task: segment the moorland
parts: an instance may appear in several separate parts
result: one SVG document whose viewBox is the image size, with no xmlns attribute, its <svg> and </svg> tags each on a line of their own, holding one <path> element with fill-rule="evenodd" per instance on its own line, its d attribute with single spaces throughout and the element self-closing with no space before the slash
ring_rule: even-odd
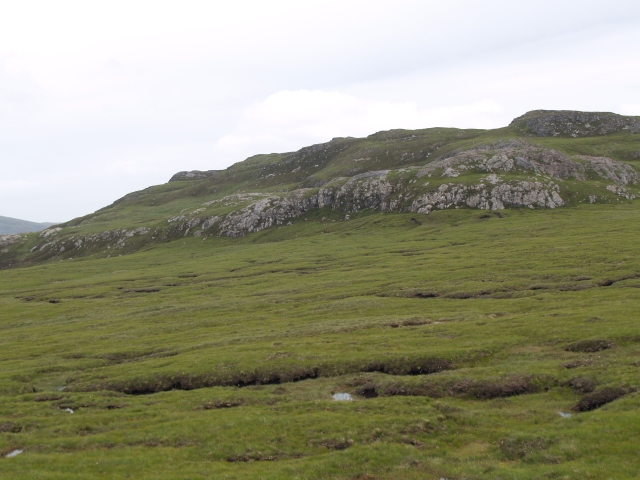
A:
<svg viewBox="0 0 640 480">
<path fill-rule="evenodd" d="M 640 160 L 640 119 L 609 114 L 536 111 L 499 130 L 436 129 L 382 132 L 363 139 L 344 138 L 291 153 L 255 156 L 224 171 L 180 172 L 169 183 L 130 194 L 98 212 L 38 233 L 0 236 L 0 478 L 258 478 L 423 479 L 635 478 L 640 468 L 637 433 L 640 426 L 638 296 L 640 285 L 638 167 Z"/>
</svg>

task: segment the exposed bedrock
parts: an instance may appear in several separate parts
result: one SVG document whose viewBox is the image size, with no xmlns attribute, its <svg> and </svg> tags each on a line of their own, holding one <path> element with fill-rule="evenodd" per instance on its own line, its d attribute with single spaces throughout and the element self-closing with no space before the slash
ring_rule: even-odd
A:
<svg viewBox="0 0 640 480">
<path fill-rule="evenodd" d="M 640 133 L 640 118 L 627 116 L 604 112 L 553 111 L 545 110 L 530 111 L 524 115 L 513 120 L 510 125 L 522 133 L 543 137 L 552 136 L 559 136 L 582 137 L 600 135 L 605 135 L 626 130 L 634 134 Z"/>
<path fill-rule="evenodd" d="M 608 158 L 581 156 L 572 159 L 558 151 L 533 145 L 521 140 L 510 140 L 450 153 L 421 168 L 393 170 L 372 171 L 349 178 L 337 178 L 318 190 L 300 189 L 284 196 L 268 195 L 221 219 L 211 218 L 196 234 L 202 235 L 206 229 L 214 226 L 220 236 L 239 236 L 285 223 L 290 219 L 303 215 L 311 209 L 326 207 L 352 214 L 366 208 L 383 212 L 410 212 L 428 214 L 431 210 L 463 207 L 497 210 L 509 207 L 554 208 L 567 204 L 562 197 L 559 182 L 569 179 L 584 181 L 592 177 L 616 183 L 608 190 L 624 198 L 632 198 L 624 186 L 639 182 L 638 174 L 631 166 Z M 430 184 L 424 182 L 420 187 L 404 179 L 415 174 L 415 178 L 432 177 L 436 179 L 457 177 L 466 173 L 488 173 L 480 182 L 465 183 L 457 181 L 444 183 L 427 192 L 421 191 Z M 506 180 L 502 174 L 527 175 L 531 180 Z"/>
<path fill-rule="evenodd" d="M 536 175 L 544 175 L 560 180 L 572 178 L 582 181 L 586 180 L 590 175 L 613 181 L 621 185 L 638 182 L 640 176 L 630 165 L 605 157 L 578 156 L 571 158 L 556 150 L 533 145 L 522 140 L 509 140 L 452 152 L 423 167 L 417 174 L 418 177 L 431 176 L 437 173 L 443 176 L 456 177 L 467 171 L 494 172 L 513 172 L 532 173 Z"/>
<path fill-rule="evenodd" d="M 327 208 L 340 212 L 345 216 L 367 209 L 380 212 L 391 212 L 428 214 L 433 211 L 451 208 L 471 208 L 485 210 L 499 210 L 511 207 L 515 208 L 552 209 L 576 201 L 576 194 L 588 203 L 637 198 L 639 174 L 632 166 L 606 157 L 576 156 L 570 157 L 556 150 L 536 145 L 520 139 L 511 139 L 450 152 L 425 165 L 367 172 L 351 177 L 338 177 L 326 182 L 319 188 L 301 188 L 288 192 L 236 193 L 204 202 L 194 210 L 177 212 L 159 224 L 84 234 L 67 228 L 53 227 L 39 233 L 36 244 L 29 247 L 32 259 L 39 260 L 62 254 L 102 251 L 112 254 L 121 254 L 155 241 L 164 241 L 191 235 L 198 237 L 215 236 L 239 237 L 271 227 L 285 225 L 313 210 Z M 0 236 L 0 254 L 12 254 L 29 237 L 14 235 Z M 344 146 L 337 140 L 335 148 Z M 576 183 L 584 183 L 584 187 L 578 187 Z M 201 172 L 206 175 L 216 172 Z"/>
<path fill-rule="evenodd" d="M 498 210 L 507 207 L 553 208 L 566 204 L 559 194 L 559 186 L 551 182 L 546 183 L 519 181 L 498 184 L 494 186 L 483 183 L 472 185 L 449 183 L 440 185 L 436 191 L 422 194 L 401 189 L 387 180 L 388 172 L 372 172 L 367 178 L 353 179 L 338 187 L 326 187 L 315 193 L 310 193 L 309 189 L 296 190 L 290 195 L 282 198 L 270 196 L 262 199 L 240 210 L 228 215 L 217 227 L 219 236 L 239 236 L 274 226 L 285 224 L 287 220 L 298 217 L 315 208 L 329 207 L 349 213 L 354 213 L 364 209 L 371 209 L 383 212 L 408 212 L 428 214 L 431 210 L 465 206 L 473 208 Z"/>
</svg>

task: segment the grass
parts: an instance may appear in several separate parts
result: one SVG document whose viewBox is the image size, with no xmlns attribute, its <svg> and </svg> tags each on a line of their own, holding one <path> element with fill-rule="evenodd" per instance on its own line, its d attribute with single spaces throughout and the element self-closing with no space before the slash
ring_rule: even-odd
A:
<svg viewBox="0 0 640 480">
<path fill-rule="evenodd" d="M 0 477 L 13 478 L 375 478 L 385 479 L 410 478 L 634 478 L 640 468 L 636 436 L 640 425 L 638 383 L 640 360 L 637 300 L 640 284 L 639 203 L 584 205 L 550 211 L 508 210 L 499 216 L 465 209 L 435 212 L 428 216 L 360 212 L 345 222 L 339 214 L 321 210 L 295 220 L 292 226 L 270 229 L 240 239 L 190 237 L 120 257 L 75 259 L 0 271 L 0 454 L 23 448 L 21 456 L 0 459 Z M 351 392 L 354 402 L 332 402 L 334 392 Z M 583 413 L 579 405 L 599 405 Z"/>
</svg>

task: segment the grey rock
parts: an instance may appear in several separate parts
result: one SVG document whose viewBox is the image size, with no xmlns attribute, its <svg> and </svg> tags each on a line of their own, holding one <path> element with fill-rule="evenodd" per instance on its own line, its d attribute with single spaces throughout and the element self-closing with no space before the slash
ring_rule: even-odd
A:
<svg viewBox="0 0 640 480">
<path fill-rule="evenodd" d="M 537 206 L 541 208 L 555 208 L 566 204 L 558 193 L 559 187 L 551 182 L 546 186 L 540 182 L 535 182 L 517 181 L 519 182 L 502 183 L 490 189 L 483 184 L 468 186 L 456 184 L 442 184 L 436 192 L 426 194 L 419 197 L 414 200 L 409 210 L 411 212 L 427 214 L 434 209 L 443 209 L 464 206 L 486 210 L 502 210 L 505 206 L 520 207 Z"/>
<path fill-rule="evenodd" d="M 205 230 L 211 227 L 220 221 L 221 218 L 218 216 L 214 216 L 205 220 L 202 225 L 202 230 Z"/>
<path fill-rule="evenodd" d="M 505 183 L 468 185 L 451 183 L 440 185 L 436 191 L 424 194 L 408 191 L 399 192 L 399 187 L 388 180 L 389 171 L 380 171 L 354 177 L 344 183 L 323 188 L 314 193 L 311 189 L 298 189 L 283 197 L 269 196 L 228 215 L 216 225 L 219 236 L 237 237 L 273 226 L 286 224 L 288 220 L 303 215 L 309 210 L 328 206 L 333 209 L 353 213 L 366 209 L 377 210 L 381 212 L 407 212 L 427 214 L 434 209 L 458 208 L 465 206 L 472 208 L 498 210 L 507 207 L 555 208 L 566 204 L 559 194 L 559 186 L 552 182 L 545 183 L 539 182 L 517 181 Z"/>
<path fill-rule="evenodd" d="M 114 242 L 112 247 L 121 249 L 126 246 L 125 241 L 135 236 L 140 236 L 150 234 L 150 228 L 146 227 L 139 227 L 132 229 L 119 229 L 93 234 L 74 236 L 62 239 L 58 238 L 51 233 L 47 235 L 40 234 L 40 237 L 48 238 L 47 242 L 34 246 L 30 252 L 39 252 L 54 251 L 57 253 L 62 253 L 69 250 L 78 249 L 85 247 L 92 247 L 98 245 L 106 245 L 110 249 L 109 243 Z"/>
<path fill-rule="evenodd" d="M 510 125 L 520 132 L 542 137 L 553 136 L 583 137 L 587 136 L 604 135 L 626 130 L 634 134 L 640 133 L 640 117 L 621 116 L 617 114 L 605 112 L 552 111 L 548 110 L 538 110 L 529 112 L 524 115 L 513 120 Z"/>
<path fill-rule="evenodd" d="M 573 161 L 565 155 L 555 150 L 536 146 L 521 140 L 513 140 L 484 145 L 461 151 L 452 152 L 428 164 L 417 173 L 417 177 L 434 174 L 440 170 L 444 171 L 443 176 L 457 176 L 458 171 L 475 170 L 490 172 L 508 172 L 518 170 L 530 171 L 536 174 L 546 175 L 558 179 L 575 178 L 579 180 L 585 180 L 585 169 L 583 165 Z M 450 175 L 450 171 L 455 171 L 457 175 Z"/>
<path fill-rule="evenodd" d="M 193 218 L 186 222 L 186 226 L 191 229 L 199 225 L 203 221 L 199 218 Z"/>
<path fill-rule="evenodd" d="M 587 170 L 591 170 L 601 177 L 615 182 L 620 185 L 637 184 L 640 178 L 637 172 L 629 165 L 609 158 L 603 157 L 577 156 L 575 158 L 583 160 Z"/>
<path fill-rule="evenodd" d="M 607 185 L 606 189 L 617 195 L 630 200 L 637 198 L 637 196 L 631 193 L 624 187 L 617 185 Z"/>
<path fill-rule="evenodd" d="M 19 242 L 22 238 L 20 235 L 13 234 L 10 234 L 6 235 L 0 235 L 0 247 L 5 247 Z"/>
<path fill-rule="evenodd" d="M 39 234 L 39 237 L 44 238 L 46 238 L 52 235 L 56 235 L 61 229 L 60 227 L 54 227 L 56 228 L 47 229 L 43 231 Z"/>
<path fill-rule="evenodd" d="M 207 178 L 212 178 L 216 176 L 222 172 L 221 170 L 214 170 L 202 171 L 194 170 L 192 171 L 182 171 L 175 174 L 170 178 L 169 182 L 181 181 L 186 180 L 199 180 Z"/>
</svg>

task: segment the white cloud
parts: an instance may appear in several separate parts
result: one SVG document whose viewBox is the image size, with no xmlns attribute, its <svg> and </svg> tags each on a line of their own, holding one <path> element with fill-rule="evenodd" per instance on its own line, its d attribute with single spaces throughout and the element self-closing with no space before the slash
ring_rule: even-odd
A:
<svg viewBox="0 0 640 480">
<path fill-rule="evenodd" d="M 378 131 L 399 128 L 413 129 L 453 125 L 471 128 L 488 128 L 502 126 L 491 116 L 504 110 L 497 102 L 490 100 L 477 101 L 470 104 L 429 108 L 422 108 L 415 102 L 393 102 L 381 100 L 360 98 L 337 91 L 309 90 L 285 91 L 275 93 L 245 109 L 233 133 L 223 136 L 218 143 L 220 150 L 231 153 L 283 151 L 295 145 L 301 146 L 327 141 L 336 136 L 347 136 L 362 137 Z"/>
<path fill-rule="evenodd" d="M 640 103 L 634 104 L 628 103 L 620 106 L 619 113 L 624 114 L 622 115 L 640 116 Z"/>
</svg>

